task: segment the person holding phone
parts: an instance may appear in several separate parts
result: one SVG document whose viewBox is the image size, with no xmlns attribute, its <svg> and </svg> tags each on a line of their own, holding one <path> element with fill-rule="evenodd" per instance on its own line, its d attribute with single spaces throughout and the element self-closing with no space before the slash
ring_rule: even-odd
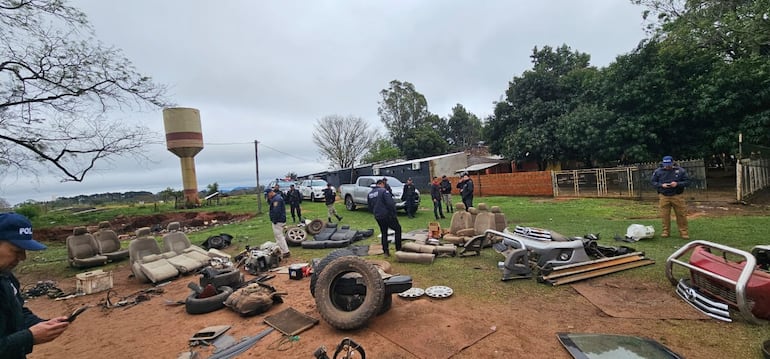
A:
<svg viewBox="0 0 770 359">
<path fill-rule="evenodd" d="M 33 346 L 49 342 L 60 336 L 67 328 L 69 324 L 67 317 L 63 316 L 47 320 L 41 319 L 24 306 L 20 284 L 11 271 L 22 261 L 26 259 L 26 250 L 36 251 L 46 249 L 46 246 L 32 239 L 32 224 L 26 217 L 16 213 L 0 213 L 0 353 L 2 358 L 15 359 L 23 359 L 33 350 Z"/>
<path fill-rule="evenodd" d="M 670 236 L 671 211 L 672 207 L 675 213 L 677 226 L 682 239 L 689 239 L 688 223 L 687 216 L 687 207 L 683 194 L 684 190 L 689 184 L 689 178 L 685 169 L 680 167 L 674 163 L 672 156 L 664 156 L 661 163 L 660 167 L 655 170 L 651 179 L 651 184 L 657 189 L 659 200 L 659 207 L 663 225 L 661 237 L 666 238 Z"/>
</svg>

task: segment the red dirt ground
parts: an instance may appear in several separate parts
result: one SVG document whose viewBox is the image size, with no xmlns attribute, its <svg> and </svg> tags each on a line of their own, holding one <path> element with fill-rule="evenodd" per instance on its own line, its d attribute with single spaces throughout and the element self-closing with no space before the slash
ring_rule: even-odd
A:
<svg viewBox="0 0 770 359">
<path fill-rule="evenodd" d="M 580 332 L 637 335 L 658 340 L 676 352 L 690 358 L 725 358 L 725 351 L 735 353 L 758 345 L 730 333 L 730 324 L 709 320 L 661 319 L 635 319 L 611 317 L 569 286 L 558 287 L 546 298 L 537 298 L 516 292 L 516 281 L 510 283 L 510 296 L 506 301 L 480 304 L 471 301 L 468 293 L 457 293 L 446 299 L 432 299 L 425 297 L 410 301 L 394 296 L 392 309 L 374 320 L 365 328 L 348 332 L 334 330 L 319 315 L 308 289 L 309 279 L 290 280 L 286 274 L 279 274 L 269 282 L 278 289 L 289 293 L 283 302 L 264 314 L 244 319 L 228 309 L 200 315 L 188 315 L 183 306 L 167 306 L 166 301 L 182 300 L 189 294 L 188 283 L 198 281 L 197 276 L 180 277 L 162 288 L 165 292 L 135 306 L 103 309 L 98 305 L 105 297 L 105 292 L 59 301 L 43 297 L 31 299 L 27 306 L 42 318 L 63 315 L 84 304 L 97 306 L 83 313 L 61 337 L 53 342 L 37 346 L 28 358 L 174 358 L 188 349 L 188 339 L 197 331 L 210 325 L 233 325 L 228 334 L 237 339 L 254 335 L 266 328 L 263 317 L 290 307 L 320 320 L 319 324 L 300 334 L 300 340 L 283 352 L 269 347 L 282 336 L 277 332 L 271 333 L 239 357 L 264 358 L 310 358 L 317 347 L 326 346 L 330 355 L 343 337 L 350 337 L 362 345 L 370 358 L 445 358 L 446 351 L 437 349 L 434 354 L 424 355 L 426 348 L 414 348 L 415 337 L 424 337 L 427 347 L 451 343 L 468 347 L 455 353 L 452 358 L 571 358 L 556 339 L 557 332 Z M 691 204 L 693 215 L 718 215 L 725 212 L 743 211 L 766 213 L 766 206 L 745 206 L 723 203 Z M 121 297 L 151 287 L 130 278 L 128 265 L 123 263 L 113 271 L 114 289 Z M 463 327 L 471 325 L 492 333 L 480 339 L 476 336 L 459 337 Z M 648 288 L 667 298 L 675 296 L 671 288 Z M 66 279 L 58 283 L 65 292 L 74 290 L 74 280 Z M 629 301 L 626 312 L 644 311 L 645 305 Z M 440 307 L 445 315 L 425 316 L 427 310 Z M 125 221 L 131 227 L 141 226 L 142 218 Z M 195 347 L 205 357 L 211 353 L 211 347 Z M 292 258 L 287 263 L 307 262 L 310 258 Z M 30 283 L 37 279 L 20 276 L 22 283 Z M 173 220 L 165 217 L 160 222 Z M 403 340 L 397 338 L 401 331 Z"/>
</svg>

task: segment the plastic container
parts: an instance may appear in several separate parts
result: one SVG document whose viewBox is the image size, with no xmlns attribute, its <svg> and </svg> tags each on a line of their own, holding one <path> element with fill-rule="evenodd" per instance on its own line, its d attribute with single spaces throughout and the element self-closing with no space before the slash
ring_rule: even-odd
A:
<svg viewBox="0 0 770 359">
<path fill-rule="evenodd" d="M 113 281 L 112 272 L 105 272 L 101 270 L 92 271 L 76 274 L 76 290 L 78 293 L 89 294 L 105 291 L 113 288 Z"/>
</svg>

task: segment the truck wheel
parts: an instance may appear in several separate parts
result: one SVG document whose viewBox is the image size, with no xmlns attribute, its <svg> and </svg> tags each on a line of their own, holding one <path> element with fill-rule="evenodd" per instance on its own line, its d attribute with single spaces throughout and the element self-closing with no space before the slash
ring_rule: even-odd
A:
<svg viewBox="0 0 770 359">
<path fill-rule="evenodd" d="M 287 229 L 285 235 L 286 240 L 288 245 L 297 246 L 301 245 L 301 244 L 307 237 L 306 230 L 298 226 L 294 226 Z"/>
<path fill-rule="evenodd" d="M 315 266 L 313 266 L 310 281 L 310 290 L 311 296 L 315 296 L 316 283 L 320 274 L 329 263 L 338 258 L 346 256 L 355 256 L 355 253 L 348 249 L 338 249 L 331 252 L 324 258 Z"/>
<path fill-rule="evenodd" d="M 352 196 L 348 195 L 345 198 L 345 206 L 348 211 L 352 211 L 356 209 L 356 205 L 352 198 Z"/>
<path fill-rule="evenodd" d="M 349 330 L 361 328 L 382 309 L 385 293 L 384 282 L 376 268 L 362 259 L 354 256 L 346 256 L 334 260 L 326 266 L 319 276 L 317 283 L 317 294 L 315 298 L 316 306 L 320 314 L 332 327 L 342 330 Z M 361 305 L 351 311 L 346 311 L 335 303 L 334 294 L 337 280 L 348 273 L 359 273 L 366 288 L 366 294 Z"/>
<path fill-rule="evenodd" d="M 325 223 L 322 220 L 318 219 L 314 219 L 308 224 L 307 224 L 305 228 L 307 233 L 311 235 L 315 235 L 321 232 L 321 230 L 325 227 Z"/>
</svg>

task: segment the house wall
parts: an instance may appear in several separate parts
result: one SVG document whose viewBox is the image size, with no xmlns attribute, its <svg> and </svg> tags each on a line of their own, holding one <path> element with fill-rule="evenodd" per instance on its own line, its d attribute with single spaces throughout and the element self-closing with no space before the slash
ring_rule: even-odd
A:
<svg viewBox="0 0 770 359">
<path fill-rule="evenodd" d="M 464 153 L 458 153 L 458 154 L 434 160 L 429 163 L 431 179 L 433 176 L 440 177 L 444 175 L 450 176 L 455 174 L 455 171 L 466 167 L 470 165 L 468 162 L 468 156 Z"/>
<path fill-rule="evenodd" d="M 474 185 L 474 196 L 490 196 L 494 195 L 509 196 L 553 196 L 552 180 L 550 171 L 539 171 L 537 172 L 521 172 L 494 174 L 471 175 Z M 460 180 L 458 177 L 448 177 L 453 186 L 453 194 L 459 195 L 459 190 L 455 187 Z"/>
</svg>

